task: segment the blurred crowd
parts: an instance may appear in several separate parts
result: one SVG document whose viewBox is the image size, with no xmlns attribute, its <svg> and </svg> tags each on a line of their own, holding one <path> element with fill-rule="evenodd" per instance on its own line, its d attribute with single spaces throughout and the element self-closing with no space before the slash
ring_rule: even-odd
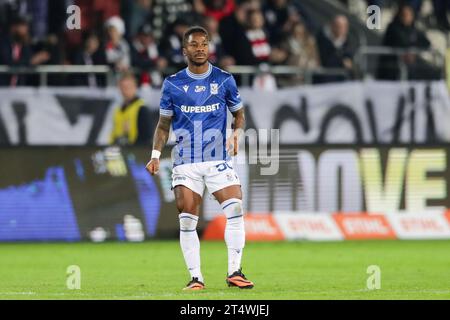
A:
<svg viewBox="0 0 450 320">
<path fill-rule="evenodd" d="M 223 68 L 234 65 L 288 65 L 310 70 L 320 67 L 329 68 L 340 68 L 348 71 L 348 78 L 352 77 L 355 53 L 358 45 L 349 35 L 349 21 L 345 15 L 337 15 L 324 25 L 317 25 L 300 0 L 52 0 L 0 0 L 0 65 L 19 66 L 60 65 L 108 65 L 117 72 L 135 70 L 141 85 L 160 86 L 164 76 L 185 66 L 182 50 L 182 34 L 192 25 L 203 25 L 210 32 L 210 61 Z M 417 1 L 409 0 L 407 8 L 401 7 L 385 36 L 385 44 L 391 46 L 429 48 L 430 43 L 414 24 Z M 84 86 L 106 86 L 105 75 L 49 75 L 48 84 L 55 86 L 79 85 Z M 37 85 L 39 77 L 21 74 L 8 75 L 2 74 L 0 78 L 0 86 Z M 68 30 L 66 26 L 67 8 L 74 4 L 81 8 L 81 30 Z M 343 78 L 333 77 L 322 81 L 337 81 Z M 395 78 L 395 75 L 380 74 L 386 78 Z M 382 4 L 383 0 L 373 0 L 368 2 Z M 409 57 L 409 63 L 416 63 L 413 57 Z M 302 82 L 301 77 L 291 80 Z"/>
<path fill-rule="evenodd" d="M 450 1 L 446 0 L 402 0 L 401 3 L 409 6 L 413 9 L 415 17 L 422 18 L 421 13 L 424 6 L 424 1 L 430 1 L 432 4 L 433 12 L 431 21 L 427 21 L 426 24 L 430 27 L 439 29 L 444 32 L 450 32 L 450 22 L 448 16 L 450 12 Z M 376 5 L 382 9 L 388 8 L 399 4 L 399 0 L 364 0 L 368 6 L 372 5 Z M 351 0 L 338 0 L 345 5 L 351 6 Z"/>
</svg>

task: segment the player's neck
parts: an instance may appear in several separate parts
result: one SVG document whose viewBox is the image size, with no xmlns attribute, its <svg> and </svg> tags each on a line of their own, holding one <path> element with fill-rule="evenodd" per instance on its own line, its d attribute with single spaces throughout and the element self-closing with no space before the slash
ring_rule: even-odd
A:
<svg viewBox="0 0 450 320">
<path fill-rule="evenodd" d="M 189 65 L 188 63 L 188 68 L 191 73 L 196 74 L 203 74 L 207 72 L 208 72 L 209 66 L 209 62 L 206 62 L 205 64 L 198 66 L 190 63 Z"/>
</svg>

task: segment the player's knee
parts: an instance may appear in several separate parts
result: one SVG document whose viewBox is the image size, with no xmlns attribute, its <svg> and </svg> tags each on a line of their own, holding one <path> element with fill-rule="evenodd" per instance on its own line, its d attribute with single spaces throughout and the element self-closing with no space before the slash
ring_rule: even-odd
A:
<svg viewBox="0 0 450 320">
<path fill-rule="evenodd" d="M 194 215 L 198 215 L 198 206 L 193 203 L 191 203 L 181 200 L 177 200 L 176 203 L 177 209 L 179 214 L 184 213 L 190 213 Z"/>
<path fill-rule="evenodd" d="M 244 214 L 242 204 L 242 200 L 236 198 L 225 200 L 221 205 L 227 219 L 227 224 L 232 225 L 237 225 L 243 223 L 243 218 Z"/>
<path fill-rule="evenodd" d="M 183 211 L 183 203 L 179 200 L 176 201 L 176 205 L 178 212 L 178 214 L 181 214 Z"/>
<path fill-rule="evenodd" d="M 195 230 L 196 230 L 198 221 L 198 216 L 190 214 L 191 213 L 182 213 L 179 215 L 180 229 L 181 231 L 188 232 Z"/>
<path fill-rule="evenodd" d="M 229 209 L 231 210 L 227 210 L 226 213 L 228 212 L 228 215 L 231 217 L 238 215 L 243 215 L 242 202 L 237 202 L 230 204 Z"/>
<path fill-rule="evenodd" d="M 240 198 L 239 200 L 241 200 L 241 201 L 235 204 L 235 208 L 234 208 L 236 212 L 239 212 L 243 214 L 242 201 Z"/>
</svg>

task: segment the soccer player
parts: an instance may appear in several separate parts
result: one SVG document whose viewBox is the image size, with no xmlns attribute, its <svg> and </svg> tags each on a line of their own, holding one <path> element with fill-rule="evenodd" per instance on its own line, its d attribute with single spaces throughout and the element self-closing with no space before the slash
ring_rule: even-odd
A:
<svg viewBox="0 0 450 320">
<path fill-rule="evenodd" d="M 160 104 L 160 115 L 154 137 L 151 159 L 145 168 L 153 175 L 158 172 L 160 152 L 168 139 L 171 125 L 176 138 L 176 145 L 172 153 L 173 160 L 172 187 L 174 191 L 179 214 L 180 232 L 180 244 L 191 279 L 184 290 L 199 290 L 206 289 L 200 266 L 200 243 L 196 229 L 199 216 L 199 209 L 205 186 L 220 204 L 227 219 L 225 234 L 225 240 L 228 250 L 228 270 L 226 281 L 227 285 L 248 289 L 253 288 L 253 283 L 246 279 L 241 270 L 241 261 L 245 240 L 245 234 L 240 181 L 232 166 L 231 157 L 237 154 L 239 132 L 244 129 L 245 121 L 243 105 L 234 79 L 232 75 L 210 64 L 208 60 L 209 36 L 206 30 L 201 27 L 195 26 L 188 29 L 183 35 L 183 53 L 187 60 L 188 67 L 164 79 Z M 234 116 L 234 129 L 230 138 L 226 140 L 227 108 Z"/>
</svg>

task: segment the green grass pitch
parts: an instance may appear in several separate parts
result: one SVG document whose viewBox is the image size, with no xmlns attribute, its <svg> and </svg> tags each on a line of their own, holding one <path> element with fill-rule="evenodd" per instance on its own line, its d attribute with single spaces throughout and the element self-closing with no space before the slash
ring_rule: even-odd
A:
<svg viewBox="0 0 450 320">
<path fill-rule="evenodd" d="M 202 268 L 205 279 L 207 290 L 199 292 L 187 292 L 180 290 L 189 280 L 178 241 L 149 241 L 142 243 L 72 243 L 0 244 L 0 299 L 197 299 L 391 299 L 450 299 L 450 241 L 374 241 L 313 243 L 307 242 L 248 243 L 244 251 L 243 272 L 256 284 L 253 290 L 241 290 L 237 288 L 228 288 L 225 283 L 227 260 L 225 243 L 219 242 L 201 242 Z M 81 270 L 81 290 L 69 290 L 66 285 L 68 265 L 78 265 Z M 366 284 L 368 276 L 366 268 L 371 265 L 378 265 L 381 269 L 381 290 L 368 290 Z"/>
</svg>

